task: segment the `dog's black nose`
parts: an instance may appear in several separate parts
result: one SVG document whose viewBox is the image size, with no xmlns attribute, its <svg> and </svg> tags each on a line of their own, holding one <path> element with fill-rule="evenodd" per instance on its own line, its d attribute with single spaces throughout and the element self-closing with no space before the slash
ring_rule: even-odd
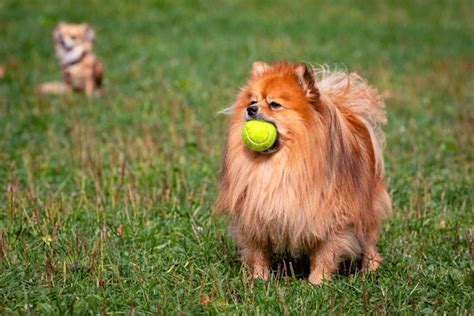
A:
<svg viewBox="0 0 474 316">
<path fill-rule="evenodd" d="M 257 105 L 252 105 L 248 107 L 247 108 L 247 113 L 249 117 L 252 117 L 256 115 L 259 109 Z"/>
</svg>

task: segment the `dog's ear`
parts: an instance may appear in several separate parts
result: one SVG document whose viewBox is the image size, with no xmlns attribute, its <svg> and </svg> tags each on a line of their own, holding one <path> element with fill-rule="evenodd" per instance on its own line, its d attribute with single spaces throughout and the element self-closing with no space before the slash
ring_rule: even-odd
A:
<svg viewBox="0 0 474 316">
<path fill-rule="evenodd" d="M 253 78 L 261 76 L 264 72 L 270 68 L 270 66 L 269 65 L 265 63 L 260 61 L 257 61 L 253 63 L 251 73 Z"/>
<path fill-rule="evenodd" d="M 94 28 L 90 25 L 86 23 L 83 23 L 83 27 L 85 28 L 85 38 L 92 43 L 95 43 L 95 32 Z"/>
<path fill-rule="evenodd" d="M 316 85 L 316 77 L 313 70 L 312 66 L 308 64 L 304 63 L 299 63 L 295 65 L 295 72 L 297 76 L 299 83 L 303 89 L 310 102 L 313 103 L 319 100 L 319 91 Z"/>
<path fill-rule="evenodd" d="M 52 33 L 53 40 L 56 42 L 60 40 L 60 34 L 61 36 L 60 30 L 61 28 L 64 24 L 64 22 L 59 22 L 57 26 L 55 28 Z"/>
</svg>

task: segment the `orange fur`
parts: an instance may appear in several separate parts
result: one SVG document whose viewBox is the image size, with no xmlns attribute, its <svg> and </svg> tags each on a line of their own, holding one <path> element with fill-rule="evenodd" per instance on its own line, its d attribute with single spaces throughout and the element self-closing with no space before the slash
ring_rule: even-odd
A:
<svg viewBox="0 0 474 316">
<path fill-rule="evenodd" d="M 252 270 L 253 276 L 268 279 L 269 262 L 274 252 L 288 252 L 295 256 L 309 254 L 311 261 L 310 283 L 320 284 L 324 279 L 328 280 L 342 258 L 354 258 L 363 254 L 365 268 L 375 270 L 381 259 L 376 248 L 381 218 L 391 213 L 391 200 L 385 187 L 382 148 L 384 139 L 379 127 L 385 120 L 382 101 L 376 91 L 368 86 L 358 75 L 339 72 L 332 73 L 323 69 L 317 74 L 314 69 L 304 64 L 277 63 L 271 66 L 258 62 L 253 65 L 251 78 L 230 109 L 231 118 L 222 171 L 220 190 L 216 205 L 217 210 L 229 214 L 232 233 L 242 253 L 242 259 Z M 252 101 L 256 101 L 259 108 L 260 118 L 275 123 L 279 134 L 278 150 L 270 154 L 255 153 L 246 148 L 241 138 L 241 131 L 245 122 L 246 109 Z M 281 104 L 281 108 L 273 109 L 269 105 L 272 101 Z"/>
</svg>

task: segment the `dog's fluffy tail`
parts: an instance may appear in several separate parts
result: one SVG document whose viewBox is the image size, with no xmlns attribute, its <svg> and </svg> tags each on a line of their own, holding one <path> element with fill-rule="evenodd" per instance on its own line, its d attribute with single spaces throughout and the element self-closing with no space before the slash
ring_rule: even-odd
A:
<svg viewBox="0 0 474 316">
<path fill-rule="evenodd" d="M 319 68 L 314 69 L 318 82 L 318 88 L 322 97 L 324 96 L 332 100 L 337 100 L 337 103 L 349 109 L 361 119 L 367 127 L 371 137 L 376 157 L 378 170 L 383 174 L 384 166 L 382 150 L 384 146 L 384 135 L 381 127 L 386 123 L 385 109 L 385 105 L 377 90 L 371 87 L 356 73 L 347 73 L 343 71 L 330 71 L 328 67 L 323 66 Z"/>
<path fill-rule="evenodd" d="M 66 84 L 62 82 L 49 82 L 38 85 L 37 90 L 38 94 L 54 94 L 58 95 L 68 93 L 71 91 L 71 88 Z"/>
<path fill-rule="evenodd" d="M 379 145 L 383 148 L 384 142 L 384 135 L 380 127 L 386 123 L 385 109 L 385 105 L 377 90 L 371 87 L 356 73 L 348 73 L 341 71 L 331 71 L 326 67 L 322 67 L 314 70 L 318 78 L 318 86 L 320 93 L 335 97 L 342 101 L 341 103 L 367 122 L 375 133 Z"/>
</svg>

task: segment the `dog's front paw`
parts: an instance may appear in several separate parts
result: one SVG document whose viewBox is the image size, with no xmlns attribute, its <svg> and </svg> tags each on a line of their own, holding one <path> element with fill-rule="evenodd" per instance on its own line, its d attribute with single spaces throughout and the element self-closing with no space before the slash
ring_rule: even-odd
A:
<svg viewBox="0 0 474 316">
<path fill-rule="evenodd" d="M 314 285 L 320 286 L 325 282 L 329 281 L 331 278 L 330 274 L 326 275 L 324 273 L 315 271 L 315 272 L 310 273 L 309 277 L 308 278 L 309 283 L 310 283 Z"/>
<path fill-rule="evenodd" d="M 376 253 L 371 256 L 364 256 L 362 265 L 365 270 L 368 271 L 375 271 L 378 269 L 382 262 L 383 258 L 377 253 Z"/>
<path fill-rule="evenodd" d="M 268 268 L 264 267 L 259 265 L 260 266 L 255 266 L 252 273 L 252 280 L 256 280 L 260 279 L 264 281 L 268 281 L 270 278 L 270 273 Z"/>
</svg>

